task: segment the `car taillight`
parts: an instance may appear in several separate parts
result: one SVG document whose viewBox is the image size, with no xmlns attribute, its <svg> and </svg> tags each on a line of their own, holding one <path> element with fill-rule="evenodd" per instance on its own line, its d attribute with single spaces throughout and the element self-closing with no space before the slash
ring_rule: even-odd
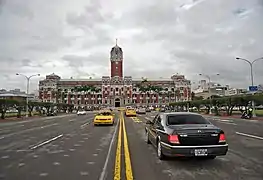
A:
<svg viewBox="0 0 263 180">
<path fill-rule="evenodd" d="M 178 135 L 169 135 L 168 137 L 168 141 L 171 143 L 175 144 L 179 144 L 180 142 L 179 143 L 179 139 Z"/>
<path fill-rule="evenodd" d="M 226 142 L 226 138 L 224 133 L 221 133 L 219 137 L 219 143 L 224 142 Z"/>
</svg>

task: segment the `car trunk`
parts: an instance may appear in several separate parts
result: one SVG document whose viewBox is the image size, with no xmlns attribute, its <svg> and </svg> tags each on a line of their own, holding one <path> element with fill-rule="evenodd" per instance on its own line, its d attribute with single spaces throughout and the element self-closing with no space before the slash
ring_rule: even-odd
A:
<svg viewBox="0 0 263 180">
<path fill-rule="evenodd" d="M 188 146 L 194 145 L 192 146 L 199 145 L 214 145 L 218 144 L 219 140 L 219 130 L 205 125 L 197 125 L 199 126 L 187 127 L 183 127 L 179 129 L 176 130 L 176 134 L 180 135 L 179 136 L 180 145 L 184 145 Z"/>
</svg>

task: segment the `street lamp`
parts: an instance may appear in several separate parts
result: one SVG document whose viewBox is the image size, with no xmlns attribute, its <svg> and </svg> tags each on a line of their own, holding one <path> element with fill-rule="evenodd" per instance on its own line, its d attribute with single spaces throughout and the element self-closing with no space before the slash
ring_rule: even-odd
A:
<svg viewBox="0 0 263 180">
<path fill-rule="evenodd" d="M 241 60 L 247 62 L 250 66 L 250 71 L 251 81 L 251 85 L 254 86 L 254 81 L 253 68 L 253 64 L 259 60 L 263 60 L 263 57 L 256 59 L 252 61 L 247 60 L 247 59 L 236 57 L 236 60 Z M 255 105 L 254 101 L 252 101 L 253 115 L 253 117 L 256 117 L 255 109 Z M 254 96 L 254 91 L 253 94 Z"/>
<path fill-rule="evenodd" d="M 27 94 L 26 97 L 26 117 L 28 117 L 28 102 L 29 88 L 30 79 L 35 76 L 40 76 L 40 74 L 36 74 L 29 76 L 23 75 L 25 74 L 16 73 L 17 77 L 19 75 L 25 77 L 27 81 L 26 94 Z"/>
<path fill-rule="evenodd" d="M 208 80 L 208 91 L 210 99 L 210 105 L 209 114 L 212 114 L 212 101 L 211 86 L 211 76 L 203 74 L 198 74 L 201 76 L 203 76 L 207 78 Z M 218 73 L 215 75 L 219 76 L 221 74 Z"/>
</svg>

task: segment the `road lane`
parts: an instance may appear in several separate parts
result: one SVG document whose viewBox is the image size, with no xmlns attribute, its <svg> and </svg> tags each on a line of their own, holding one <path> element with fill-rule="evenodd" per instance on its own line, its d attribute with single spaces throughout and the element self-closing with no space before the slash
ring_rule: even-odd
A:
<svg viewBox="0 0 263 180">
<path fill-rule="evenodd" d="M 17 139 L 12 136 L 8 139 L 17 143 L 25 141 L 28 139 L 30 143 L 24 143 L 21 150 L 21 146 L 16 146 L 11 149 L 0 149 L 0 178 L 13 180 L 18 179 L 61 179 L 65 180 L 69 179 L 83 179 L 116 180 L 125 179 L 130 180 L 135 179 L 168 180 L 172 179 L 193 180 L 223 180 L 243 179 L 256 180 L 261 180 L 263 176 L 262 154 L 263 150 L 262 140 L 238 135 L 231 124 L 223 124 L 217 121 L 212 121 L 217 125 L 226 131 L 230 149 L 226 156 L 206 161 L 191 159 L 174 158 L 166 161 L 161 161 L 157 158 L 156 151 L 152 145 L 146 144 L 144 127 L 147 119 L 153 119 L 156 113 L 149 113 L 146 115 L 140 115 L 136 118 L 130 118 L 119 116 L 116 112 L 116 120 L 120 118 L 121 121 L 115 121 L 115 126 L 93 126 L 90 120 L 93 115 L 82 116 L 52 121 L 51 123 L 58 123 L 56 125 L 23 133 Z M 114 178 L 117 170 L 119 176 Z M 31 137 L 37 137 L 37 139 L 29 139 Z M 0 144 L 0 148 L 6 145 Z M 0 138 L 0 143 L 3 142 Z"/>
<path fill-rule="evenodd" d="M 140 173 L 147 172 L 151 172 L 154 168 L 153 175 L 150 173 L 144 173 L 145 175 L 150 176 L 149 179 L 153 179 L 160 174 L 165 174 L 169 177 L 161 177 L 156 179 L 175 179 L 192 180 L 194 179 L 211 180 L 209 179 L 218 180 L 246 179 L 261 180 L 263 176 L 262 170 L 263 166 L 262 158 L 263 146 L 262 140 L 237 135 L 233 125 L 220 123 L 216 121 L 212 122 L 226 131 L 227 137 L 230 149 L 227 155 L 222 157 L 218 157 L 214 160 L 210 160 L 206 161 L 191 159 L 173 158 L 166 161 L 160 161 L 157 159 L 156 150 L 151 146 L 146 145 L 144 142 L 145 137 L 144 124 L 148 119 L 152 119 L 152 113 L 138 117 L 140 122 L 127 117 L 127 128 L 129 125 L 131 133 L 129 134 L 131 153 L 131 159 L 133 164 L 139 164 L 134 166 L 135 179 Z M 248 124 L 247 127 L 249 129 L 255 126 Z M 145 155 L 141 157 L 138 157 L 138 152 Z M 140 141 L 140 144 L 136 151 L 136 146 Z M 148 170 L 146 167 L 152 167 Z M 145 146 L 148 147 L 146 150 Z"/>
<path fill-rule="evenodd" d="M 65 120 L 66 119 L 72 119 L 70 118 L 77 116 L 74 114 L 66 114 L 68 115 L 55 116 L 47 117 L 43 117 L 32 119 L 21 121 L 16 122 L 0 123 L 0 137 L 4 135 L 5 134 L 12 133 L 16 133 L 19 131 L 21 131 L 34 128 L 36 127 L 48 125 L 55 122 L 51 122 L 54 121 L 58 121 L 61 119 Z"/>
<path fill-rule="evenodd" d="M 240 132 L 257 136 L 259 136 L 263 137 L 263 130 L 262 132 L 263 126 L 263 121 L 261 120 L 253 120 L 235 119 L 230 119 L 222 117 L 214 117 L 204 116 L 208 119 L 214 122 L 217 122 L 223 124 L 221 125 L 226 124 L 233 125 L 233 127 L 232 128 L 236 130 L 234 131 Z"/>
<path fill-rule="evenodd" d="M 12 151 L 24 149 L 28 149 L 29 146 L 36 144 L 42 141 L 58 135 L 63 133 L 69 130 L 77 127 L 82 123 L 87 122 L 92 120 L 93 116 L 93 115 L 89 114 L 91 115 L 82 116 L 78 116 L 59 118 L 56 120 L 52 120 L 52 124 L 47 124 L 43 126 L 44 125 L 42 121 L 39 121 L 38 127 L 35 123 L 34 128 L 28 129 L 23 129 L 19 131 L 5 134 L 0 137 L 5 137 L 1 139 L 0 140 L 0 150 L 7 150 Z"/>
<path fill-rule="evenodd" d="M 79 179 L 77 180 L 86 179 L 99 179 L 99 178 L 104 170 L 104 179 L 107 179 L 108 173 L 113 172 L 112 168 L 105 170 L 104 166 L 111 167 L 114 165 L 114 158 L 109 154 L 110 159 L 107 166 L 105 162 L 107 158 L 107 153 L 112 154 L 113 153 L 108 151 L 111 142 L 114 144 L 112 140 L 116 126 L 116 122 L 114 126 L 95 126 L 91 123 L 84 126 L 81 125 L 86 124 L 83 116 L 77 117 L 79 121 L 69 124 L 62 122 L 60 128 L 57 128 L 57 134 L 60 134 L 63 130 L 63 137 L 58 138 L 34 149 L 22 152 L 15 152 L 16 155 L 20 153 L 20 156 L 16 156 L 16 158 L 12 159 L 13 154 L 6 152 L 4 160 L 0 162 L 0 177 L 13 180 L 18 179 L 61 179 L 66 180 Z M 42 133 L 48 133 L 49 129 L 44 130 L 36 133 L 41 136 Z M 117 146 L 112 145 L 113 149 Z M 1 157 L 4 157 L 3 153 Z"/>
<path fill-rule="evenodd" d="M 162 166 L 162 162 L 161 161 L 157 159 L 155 151 L 148 145 L 146 143 L 144 140 L 145 131 L 144 130 L 142 121 L 140 121 L 141 117 L 137 118 L 135 118 L 125 117 L 125 122 L 127 130 L 127 135 L 129 139 L 129 143 L 130 153 L 134 179 L 143 179 L 160 180 L 160 179 L 164 180 L 168 180 L 170 179 L 168 175 L 169 174 L 164 173 L 165 168 Z"/>
</svg>

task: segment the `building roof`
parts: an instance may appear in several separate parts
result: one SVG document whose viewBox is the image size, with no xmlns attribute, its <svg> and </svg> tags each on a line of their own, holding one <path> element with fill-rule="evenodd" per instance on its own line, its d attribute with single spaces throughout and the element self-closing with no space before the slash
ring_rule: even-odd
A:
<svg viewBox="0 0 263 180">
<path fill-rule="evenodd" d="M 72 82 L 79 81 L 88 81 L 92 82 L 97 81 L 102 81 L 102 79 L 60 79 L 59 81 L 63 82 L 68 81 Z"/>
</svg>

